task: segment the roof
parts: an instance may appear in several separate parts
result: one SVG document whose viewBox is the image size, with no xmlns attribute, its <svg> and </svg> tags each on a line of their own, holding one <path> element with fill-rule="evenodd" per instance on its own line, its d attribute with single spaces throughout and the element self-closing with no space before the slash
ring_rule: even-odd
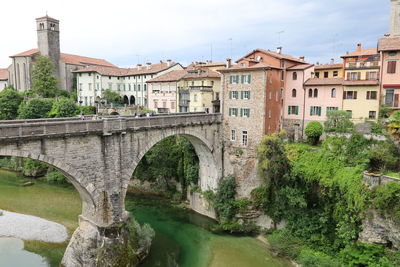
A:
<svg viewBox="0 0 400 267">
<path fill-rule="evenodd" d="M 5 81 L 3 80 L 8 80 L 8 69 L 0 69 L 0 80 Z"/>
<path fill-rule="evenodd" d="M 78 70 L 72 72 L 77 73 L 83 73 L 96 72 L 102 75 L 109 76 L 127 76 L 151 74 L 155 74 L 173 67 L 174 66 L 178 65 L 180 63 L 175 63 L 168 65 L 168 63 L 162 63 L 156 64 L 152 64 L 150 69 L 147 68 L 147 66 L 143 66 L 134 68 L 125 68 L 111 67 L 97 66 L 93 66 Z"/>
<path fill-rule="evenodd" d="M 378 52 L 377 48 L 373 48 L 369 49 L 360 49 L 359 51 L 355 51 L 345 54 L 347 55 L 342 56 L 342 58 L 352 57 L 365 56 L 374 55 L 378 54 Z"/>
<path fill-rule="evenodd" d="M 40 17 L 35 19 L 37 20 L 46 19 L 51 20 L 57 22 L 59 22 L 59 20 L 53 18 L 46 15 L 47 16 Z"/>
<path fill-rule="evenodd" d="M 237 62 L 243 59 L 247 58 L 252 54 L 256 52 L 260 52 L 274 57 L 280 59 L 284 59 L 300 63 L 304 63 L 304 61 L 298 58 L 283 54 L 282 54 L 268 50 L 262 49 L 256 49 L 254 50 L 238 60 Z"/>
<path fill-rule="evenodd" d="M 344 79 L 342 78 L 311 78 L 313 79 L 308 79 L 305 83 L 305 85 L 320 85 L 318 86 L 327 85 L 342 85 Z"/>
<path fill-rule="evenodd" d="M 165 82 L 173 82 L 181 80 L 187 73 L 187 71 L 185 70 L 174 70 L 162 75 L 147 81 L 148 83 Z"/>
<path fill-rule="evenodd" d="M 379 39 L 378 44 L 378 50 L 381 51 L 389 51 L 400 50 L 400 37 L 390 37 L 388 38 L 383 38 Z"/>
<path fill-rule="evenodd" d="M 191 64 L 186 67 L 187 69 L 191 69 L 197 67 L 212 67 L 225 66 L 226 64 L 226 62 L 195 62 Z"/>
<path fill-rule="evenodd" d="M 309 68 L 315 65 L 309 64 L 298 64 L 300 65 L 296 65 L 289 68 L 286 70 L 304 70 Z"/>
<path fill-rule="evenodd" d="M 235 65 L 233 65 L 229 68 L 221 69 L 217 70 L 220 72 L 224 72 L 243 71 L 250 71 L 255 70 L 276 69 L 280 69 L 275 67 L 274 67 L 262 62 L 260 63 L 258 63 L 252 66 L 241 66 L 237 64 Z"/>
<path fill-rule="evenodd" d="M 349 80 L 345 80 L 343 83 L 343 85 L 355 85 L 353 86 L 361 85 L 359 86 L 364 85 L 379 85 L 379 81 L 377 80 L 353 80 L 355 81 Z"/>
<path fill-rule="evenodd" d="M 104 59 L 100 59 L 94 58 L 81 56 L 63 53 L 60 53 L 60 61 L 61 61 L 67 64 L 74 65 L 79 65 L 81 66 L 94 65 L 112 67 L 117 67 Z M 15 55 L 11 56 L 11 58 L 16 57 L 27 57 L 35 55 L 39 53 L 39 49 L 35 48 L 37 49 L 31 49 Z"/>
<path fill-rule="evenodd" d="M 340 69 L 344 66 L 341 64 L 324 64 L 322 65 L 317 65 L 315 66 L 315 70 L 319 70 L 332 69 Z"/>
<path fill-rule="evenodd" d="M 194 73 L 195 70 L 191 70 L 187 71 L 187 73 L 183 78 L 183 79 L 187 79 L 206 78 L 219 78 L 222 76 L 218 72 L 210 70 L 206 68 L 195 69 L 198 72 Z"/>
</svg>

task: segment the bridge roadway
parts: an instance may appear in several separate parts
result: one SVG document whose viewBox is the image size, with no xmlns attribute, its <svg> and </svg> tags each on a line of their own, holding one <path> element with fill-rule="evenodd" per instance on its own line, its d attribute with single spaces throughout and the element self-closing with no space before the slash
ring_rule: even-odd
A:
<svg viewBox="0 0 400 267">
<path fill-rule="evenodd" d="M 11 156 L 35 159 L 51 165 L 61 171 L 79 192 L 82 202 L 82 213 L 79 218 L 79 226 L 72 236 L 62 262 L 63 266 L 96 266 L 100 246 L 122 242 L 118 238 L 119 234 L 108 235 L 108 229 L 118 230 L 129 218 L 129 214 L 125 210 L 125 197 L 129 182 L 136 167 L 147 151 L 157 143 L 167 137 L 175 135 L 183 136 L 191 142 L 194 147 L 199 159 L 199 187 L 203 190 L 215 189 L 223 171 L 222 131 L 221 114 L 191 113 L 183 113 L 149 117 L 118 116 L 50 119 L 0 121 L 0 156 Z M 193 192 L 189 197 L 193 209 L 205 215 L 212 216 L 206 202 L 200 201 L 199 193 Z"/>
</svg>

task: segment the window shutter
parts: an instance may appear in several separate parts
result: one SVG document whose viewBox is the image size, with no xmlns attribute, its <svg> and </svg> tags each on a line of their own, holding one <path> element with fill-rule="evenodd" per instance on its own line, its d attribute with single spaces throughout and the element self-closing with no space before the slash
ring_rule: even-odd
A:
<svg viewBox="0 0 400 267">
<path fill-rule="evenodd" d="M 232 91 L 229 91 L 229 99 L 232 99 Z"/>
<path fill-rule="evenodd" d="M 291 112 L 291 106 L 288 106 L 288 115 L 291 115 L 290 110 Z"/>
<path fill-rule="evenodd" d="M 251 91 L 248 91 L 248 99 L 250 99 L 250 97 Z"/>
<path fill-rule="evenodd" d="M 314 115 L 313 114 L 313 107 L 310 107 L 310 116 Z"/>
<path fill-rule="evenodd" d="M 241 98 L 242 100 L 244 97 L 244 91 L 242 91 L 240 92 Z"/>
<path fill-rule="evenodd" d="M 358 80 L 361 80 L 361 72 L 359 72 L 357 73 L 358 77 Z"/>
<path fill-rule="evenodd" d="M 357 99 L 357 91 L 354 91 L 354 99 Z"/>
<path fill-rule="evenodd" d="M 396 61 L 393 61 L 392 66 L 392 68 L 393 72 L 391 73 L 396 73 Z"/>
<path fill-rule="evenodd" d="M 366 72 L 366 80 L 369 80 L 370 74 L 370 72 Z"/>
<path fill-rule="evenodd" d="M 367 91 L 367 97 L 365 98 L 370 99 L 370 91 Z"/>
<path fill-rule="evenodd" d="M 297 105 L 295 108 L 295 114 L 298 115 L 299 109 L 299 107 Z"/>
<path fill-rule="evenodd" d="M 229 108 L 229 116 L 233 115 L 232 114 L 232 110 L 233 109 Z"/>
<path fill-rule="evenodd" d="M 244 75 L 241 75 L 241 82 L 243 85 L 244 81 Z"/>
<path fill-rule="evenodd" d="M 248 78 L 248 82 L 250 85 L 251 81 L 251 75 L 249 73 Z"/>
<path fill-rule="evenodd" d="M 248 117 L 250 117 L 250 109 L 248 109 Z"/>
<path fill-rule="evenodd" d="M 350 79 L 351 75 L 350 77 L 350 72 L 348 72 L 347 75 L 347 80 L 351 80 Z"/>
<path fill-rule="evenodd" d="M 343 99 L 347 99 L 346 98 L 347 91 L 344 91 L 343 94 Z"/>
<path fill-rule="evenodd" d="M 240 109 L 240 117 L 243 117 L 243 109 Z"/>
<path fill-rule="evenodd" d="M 321 116 L 321 112 L 322 108 L 320 107 L 318 107 L 318 116 Z"/>
<path fill-rule="evenodd" d="M 229 79 L 230 84 L 232 84 L 232 77 L 234 76 L 230 76 Z"/>
</svg>

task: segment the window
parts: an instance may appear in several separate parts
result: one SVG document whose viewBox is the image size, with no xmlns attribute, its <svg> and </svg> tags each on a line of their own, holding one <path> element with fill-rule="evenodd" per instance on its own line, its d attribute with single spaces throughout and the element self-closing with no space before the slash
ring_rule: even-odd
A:
<svg viewBox="0 0 400 267">
<path fill-rule="evenodd" d="M 314 89 L 314 98 L 317 98 L 318 96 L 318 89 Z"/>
<path fill-rule="evenodd" d="M 146 92 L 147 88 L 147 84 L 144 84 L 144 90 L 142 91 Z"/>
<path fill-rule="evenodd" d="M 133 85 L 133 90 L 136 91 L 136 84 Z"/>
<path fill-rule="evenodd" d="M 387 54 L 390 56 L 396 56 L 397 54 L 397 52 L 396 51 L 392 51 Z"/>
<path fill-rule="evenodd" d="M 352 110 L 346 110 L 346 112 L 348 112 L 350 114 L 350 118 L 352 118 Z"/>
<path fill-rule="evenodd" d="M 97 92 L 100 88 L 100 84 L 98 82 L 96 85 L 96 90 Z"/>
<path fill-rule="evenodd" d="M 250 84 L 251 82 L 251 75 L 242 75 L 241 78 L 241 83 L 246 84 Z"/>
<path fill-rule="evenodd" d="M 284 71 L 283 70 L 281 73 L 281 79 L 283 82 L 285 75 Z"/>
<path fill-rule="evenodd" d="M 331 91 L 331 98 L 336 98 L 336 90 L 334 87 Z"/>
<path fill-rule="evenodd" d="M 120 91 L 121 91 L 121 84 L 117 84 L 117 90 Z"/>
<path fill-rule="evenodd" d="M 357 91 L 345 91 L 343 95 L 343 99 L 357 99 Z"/>
<path fill-rule="evenodd" d="M 131 91 L 131 84 L 128 85 L 128 90 Z"/>
<path fill-rule="evenodd" d="M 242 144 L 243 146 L 247 146 L 248 144 L 248 132 L 246 131 L 242 131 Z"/>
<path fill-rule="evenodd" d="M 236 131 L 235 130 L 231 130 L 230 140 L 232 141 L 236 141 Z"/>
<path fill-rule="evenodd" d="M 82 83 L 79 83 L 79 90 L 82 91 L 82 87 L 83 87 Z"/>
<path fill-rule="evenodd" d="M 293 72 L 292 77 L 293 80 L 297 80 L 297 72 Z"/>
<path fill-rule="evenodd" d="M 88 85 L 88 89 L 91 90 L 92 90 L 92 83 L 89 83 Z"/>
<path fill-rule="evenodd" d="M 215 94 L 215 100 L 220 100 L 220 94 L 221 93 L 217 92 Z"/>
<path fill-rule="evenodd" d="M 250 91 L 241 91 L 241 99 L 246 99 L 246 100 L 250 99 Z"/>
<path fill-rule="evenodd" d="M 338 71 L 333 71 L 333 77 L 338 77 Z"/>
<path fill-rule="evenodd" d="M 238 99 L 239 98 L 238 95 L 238 91 L 229 91 L 229 99 Z"/>
<path fill-rule="evenodd" d="M 269 91 L 269 98 L 271 101 L 272 97 L 272 91 Z"/>
<path fill-rule="evenodd" d="M 376 119 L 376 111 L 369 111 L 369 119 Z"/>
<path fill-rule="evenodd" d="M 122 86 L 124 92 L 125 90 L 126 92 L 125 88 L 126 90 L 125 85 L 124 83 Z"/>
<path fill-rule="evenodd" d="M 310 88 L 308 92 L 308 97 L 311 98 L 312 98 L 313 94 L 313 90 Z"/>
<path fill-rule="evenodd" d="M 165 109 L 167 106 L 167 102 L 165 101 L 163 101 L 163 108 Z"/>
<path fill-rule="evenodd" d="M 310 109 L 310 116 L 321 116 L 321 112 L 322 108 L 319 106 L 311 106 Z"/>
<path fill-rule="evenodd" d="M 140 87 L 141 87 L 139 83 L 137 87 L 137 88 L 140 93 L 141 89 Z"/>
<path fill-rule="evenodd" d="M 340 109 L 337 107 L 327 107 L 327 111 L 335 111 Z"/>
<path fill-rule="evenodd" d="M 285 61 L 282 59 L 280 62 L 280 66 L 281 68 L 285 68 Z"/>
<path fill-rule="evenodd" d="M 197 102 L 197 94 L 194 94 L 194 102 Z"/>
<path fill-rule="evenodd" d="M 239 82 L 239 75 L 231 75 L 230 78 L 230 84 L 238 84 Z"/>
<path fill-rule="evenodd" d="M 387 73 L 392 74 L 396 73 L 396 61 L 388 61 L 387 69 Z"/>
<path fill-rule="evenodd" d="M 316 72 L 315 75 L 316 78 L 319 78 L 320 74 L 319 72 Z"/>
<path fill-rule="evenodd" d="M 111 76 L 109 76 L 110 81 L 111 80 Z"/>
<path fill-rule="evenodd" d="M 236 108 L 229 108 L 229 116 L 234 117 L 236 117 L 238 114 L 238 109 Z"/>
<path fill-rule="evenodd" d="M 298 115 L 299 109 L 299 107 L 297 106 L 289 106 L 288 109 L 288 115 Z"/>
<path fill-rule="evenodd" d="M 214 81 L 211 81 L 211 86 L 214 86 Z"/>
<path fill-rule="evenodd" d="M 296 89 L 292 89 L 292 97 L 295 98 L 297 97 L 297 90 Z"/>
<path fill-rule="evenodd" d="M 112 83 L 108 83 L 108 89 L 111 90 L 112 90 Z"/>
<path fill-rule="evenodd" d="M 360 80 L 361 77 L 361 73 L 357 72 L 349 72 L 351 73 L 347 73 L 347 80 L 352 80 L 352 81 L 356 80 Z"/>
<path fill-rule="evenodd" d="M 96 78 L 99 79 L 99 76 L 97 74 Z"/>
<path fill-rule="evenodd" d="M 324 78 L 328 78 L 329 76 L 329 72 L 325 71 L 324 74 Z"/>
<path fill-rule="evenodd" d="M 377 98 L 377 91 L 367 91 L 367 95 L 366 99 L 369 100 L 376 100 Z"/>
<path fill-rule="evenodd" d="M 240 116 L 243 117 L 248 117 L 246 118 L 250 117 L 250 109 L 246 108 L 242 108 L 244 109 L 240 109 L 240 114 L 241 112 Z"/>
<path fill-rule="evenodd" d="M 393 105 L 394 97 L 394 89 L 387 89 L 386 91 L 385 100 L 385 104 L 388 105 L 392 106 Z"/>
<path fill-rule="evenodd" d="M 91 73 L 88 73 L 89 78 L 91 75 Z"/>
<path fill-rule="evenodd" d="M 171 101 L 170 105 L 171 103 L 171 109 L 175 109 L 175 102 L 173 101 Z"/>
<path fill-rule="evenodd" d="M 369 80 L 377 80 L 377 77 L 378 73 L 376 72 L 367 72 L 366 75 L 366 79 Z"/>
</svg>

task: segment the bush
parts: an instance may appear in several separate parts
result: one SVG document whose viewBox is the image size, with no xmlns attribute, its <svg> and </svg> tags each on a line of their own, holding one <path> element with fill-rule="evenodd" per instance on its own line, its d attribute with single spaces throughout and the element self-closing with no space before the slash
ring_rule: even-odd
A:
<svg viewBox="0 0 400 267">
<path fill-rule="evenodd" d="M 307 137 L 310 144 L 315 145 L 319 142 L 319 139 L 323 132 L 323 128 L 322 124 L 316 121 L 312 121 L 307 125 L 305 129 L 305 133 Z"/>
<path fill-rule="evenodd" d="M 45 175 L 49 167 L 47 164 L 39 161 L 28 158 L 24 159 L 23 167 L 22 169 L 23 175 L 30 177 L 39 177 Z"/>
<path fill-rule="evenodd" d="M 400 221 L 400 183 L 393 181 L 387 184 L 378 186 L 374 188 L 374 198 L 373 203 L 374 207 L 383 213 L 391 215 L 395 220 Z"/>
<path fill-rule="evenodd" d="M 10 87 L 6 87 L 3 91 L 0 92 L 0 120 L 12 120 L 16 118 L 17 114 L 18 108 L 23 99 L 23 98 L 20 94 Z"/>
<path fill-rule="evenodd" d="M 391 141 L 389 140 L 384 142 L 379 142 L 377 146 L 376 146 L 370 151 L 369 158 L 369 162 L 368 171 L 398 171 L 400 167 L 400 149 Z"/>
<path fill-rule="evenodd" d="M 45 177 L 46 181 L 50 183 L 60 184 L 64 184 L 68 183 L 65 177 L 61 172 L 57 170 L 53 170 L 53 171 L 48 172 L 46 176 Z"/>
<path fill-rule="evenodd" d="M 92 106 L 78 106 L 79 110 L 79 113 L 84 115 L 88 115 L 95 114 L 96 112 L 96 107 Z"/>
<path fill-rule="evenodd" d="M 235 204 L 235 200 L 236 190 L 237 185 L 234 176 L 229 176 L 222 179 L 220 183 L 217 191 L 215 195 L 213 206 L 215 209 L 219 219 L 222 224 L 229 222 L 233 219 L 237 212 L 237 208 Z"/>
<path fill-rule="evenodd" d="M 52 106 L 51 110 L 49 113 L 49 117 L 55 118 L 72 117 L 73 117 L 79 114 L 79 109 L 76 105 L 72 100 L 68 98 L 62 97 L 57 100 Z"/>
<path fill-rule="evenodd" d="M 34 98 L 32 99 L 31 99 L 26 102 L 22 102 L 19 107 L 18 112 L 18 118 L 21 119 L 30 119 L 47 118 L 49 117 L 49 113 L 52 108 L 53 104 L 53 99 Z"/>
<path fill-rule="evenodd" d="M 325 131 L 328 132 L 338 132 L 345 133 L 352 132 L 354 129 L 354 125 L 351 121 L 351 114 L 346 111 L 342 111 L 338 110 L 336 111 L 328 111 L 327 114 L 327 118 L 325 122 L 324 121 Z"/>
<path fill-rule="evenodd" d="M 296 259 L 300 254 L 301 253 L 303 241 L 301 239 L 297 238 L 290 234 L 290 232 L 286 230 L 277 230 L 267 237 L 268 240 L 272 247 L 277 251 L 279 255 L 286 256 L 292 259 Z"/>
<path fill-rule="evenodd" d="M 398 138 L 400 138 L 400 110 L 399 110 L 397 111 L 396 111 L 390 116 L 389 121 L 388 128 L 391 133 Z"/>
<path fill-rule="evenodd" d="M 369 266 L 373 267 L 384 266 L 396 266 L 391 264 L 388 259 L 384 256 L 385 250 L 384 246 L 380 245 L 372 244 L 365 244 L 358 242 L 355 245 L 348 246 L 340 251 L 339 256 L 343 263 L 347 266 Z"/>
<path fill-rule="evenodd" d="M 302 250 L 297 260 L 302 266 L 307 267 L 337 267 L 341 266 L 337 261 L 328 255 L 321 252 L 316 251 L 306 248 Z"/>
</svg>

